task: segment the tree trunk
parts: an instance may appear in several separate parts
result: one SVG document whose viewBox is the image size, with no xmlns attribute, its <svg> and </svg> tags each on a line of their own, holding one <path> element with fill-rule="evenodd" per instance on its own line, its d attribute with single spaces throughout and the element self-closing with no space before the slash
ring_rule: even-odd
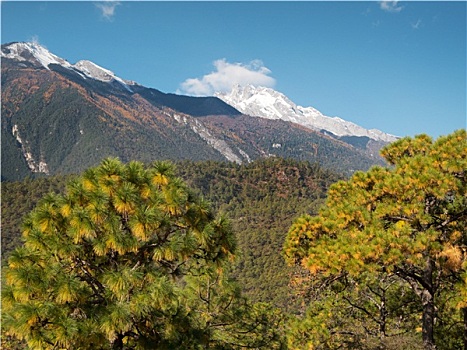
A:
<svg viewBox="0 0 467 350">
<path fill-rule="evenodd" d="M 423 308 L 422 323 L 422 337 L 425 350 L 436 350 L 436 347 L 434 339 L 434 332 L 435 310 L 434 296 L 433 279 L 433 272 L 435 267 L 433 260 L 429 258 L 427 262 L 425 270 L 423 275 L 423 279 L 425 284 L 424 289 L 421 294 L 422 304 Z"/>
<path fill-rule="evenodd" d="M 380 330 L 379 328 L 380 334 L 380 339 L 382 340 L 387 336 L 386 331 L 386 319 L 388 312 L 387 313 L 386 302 L 386 290 L 383 289 L 383 291 L 381 295 L 381 302 L 379 310 L 380 312 Z"/>
<path fill-rule="evenodd" d="M 464 346 L 464 350 L 467 350 L 467 307 L 463 307 L 465 308 L 462 308 L 463 318 L 463 334 Z"/>
<path fill-rule="evenodd" d="M 112 347 L 113 350 L 118 350 L 123 349 L 123 336 L 122 334 L 118 333 L 116 338 L 113 342 Z"/>
<path fill-rule="evenodd" d="M 424 291 L 423 296 L 422 305 L 423 303 L 422 328 L 422 336 L 425 350 L 435 350 L 436 346 L 434 340 L 434 328 L 435 310 L 433 297 L 428 291 Z"/>
<path fill-rule="evenodd" d="M 420 298 L 422 306 L 422 337 L 425 350 L 436 350 L 434 338 L 435 308 L 435 302 L 434 298 L 436 289 L 433 284 L 433 274 L 435 267 L 435 265 L 432 259 L 428 258 L 425 269 L 421 275 L 417 275 L 412 272 L 402 271 L 397 271 L 411 286 L 416 295 Z"/>
</svg>

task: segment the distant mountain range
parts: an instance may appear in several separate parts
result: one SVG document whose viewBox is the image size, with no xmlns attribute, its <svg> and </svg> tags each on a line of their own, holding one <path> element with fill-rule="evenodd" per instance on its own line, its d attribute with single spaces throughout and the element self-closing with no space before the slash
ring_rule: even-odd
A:
<svg viewBox="0 0 467 350">
<path fill-rule="evenodd" d="M 1 46 L 2 86 L 2 180 L 15 180 L 37 174 L 76 173 L 96 164 L 104 157 L 116 156 L 125 161 L 136 159 L 148 162 L 158 159 L 224 160 L 239 163 L 270 156 L 308 160 L 338 171 L 349 173 L 383 161 L 377 154 L 380 147 L 396 138 L 376 130 L 367 130 L 338 118 L 329 118 L 310 107 L 304 108 L 293 104 L 287 97 L 271 89 L 255 87 L 235 87 L 230 94 L 219 94 L 215 97 L 195 97 L 164 93 L 118 77 L 111 71 L 86 60 L 71 64 L 36 43 L 10 43 Z"/>
</svg>

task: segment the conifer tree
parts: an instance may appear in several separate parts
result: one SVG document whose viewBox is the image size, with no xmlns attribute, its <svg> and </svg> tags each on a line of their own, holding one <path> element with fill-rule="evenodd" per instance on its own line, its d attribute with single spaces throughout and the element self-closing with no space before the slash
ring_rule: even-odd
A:
<svg viewBox="0 0 467 350">
<path fill-rule="evenodd" d="M 238 293 L 233 293 L 221 283 L 210 283 L 221 299 L 223 316 L 209 316 L 201 333 L 199 314 L 192 310 L 202 304 L 197 298 L 203 294 L 197 289 L 210 276 L 221 275 L 227 261 L 232 258 L 235 250 L 235 240 L 228 221 L 221 217 L 215 217 L 206 202 L 194 195 L 182 180 L 174 176 L 174 167 L 168 162 L 156 162 L 147 168 L 139 162 L 122 163 L 116 159 L 106 159 L 97 167 L 89 169 L 80 177 L 70 182 L 65 195 L 47 195 L 25 220 L 23 231 L 24 244 L 12 253 L 3 274 L 6 282 L 2 289 L 2 326 L 8 336 L 13 336 L 26 342 L 32 349 L 188 349 L 207 348 L 205 344 L 219 344 L 233 337 L 234 329 L 228 329 L 220 336 L 214 332 L 208 332 L 209 320 L 221 321 L 226 318 L 232 323 L 235 315 L 230 307 L 240 303 Z M 238 329 L 238 336 L 253 337 L 261 322 L 251 317 L 253 325 L 248 329 Z M 266 311 L 261 310 L 262 324 L 268 321 Z M 253 312 L 254 306 L 243 307 L 244 314 Z M 234 345 L 221 348 L 241 348 Z M 275 335 L 268 338 L 277 342 Z"/>
<path fill-rule="evenodd" d="M 467 266 L 467 143 L 465 130 L 460 130 L 434 141 L 426 135 L 403 138 L 384 148 L 381 153 L 393 167 L 375 167 L 366 172 L 356 172 L 349 181 L 339 181 L 329 189 L 327 201 L 317 217 L 305 216 L 297 219 L 289 230 L 284 250 L 290 264 L 300 264 L 309 270 L 311 275 L 326 277 L 344 275 L 357 279 L 361 274 L 388 275 L 395 276 L 408 285 L 417 296 L 422 312 L 421 328 L 424 348 L 428 350 L 436 349 L 435 334 L 435 320 L 440 313 L 438 301 L 447 290 L 451 293 L 450 305 L 465 311 L 467 290 L 466 270 Z"/>
</svg>

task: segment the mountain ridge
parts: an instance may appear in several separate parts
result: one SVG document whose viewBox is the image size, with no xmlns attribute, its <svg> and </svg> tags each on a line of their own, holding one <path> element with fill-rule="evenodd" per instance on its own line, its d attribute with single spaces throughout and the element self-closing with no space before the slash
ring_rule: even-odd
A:
<svg viewBox="0 0 467 350">
<path fill-rule="evenodd" d="M 2 45 L 2 149 L 3 153 L 2 180 L 15 180 L 36 174 L 76 173 L 96 164 L 103 158 L 111 156 L 119 157 L 122 161 L 137 160 L 148 162 L 158 159 L 183 160 L 209 160 L 247 163 L 257 158 L 276 157 L 292 158 L 317 162 L 343 173 L 351 173 L 356 170 L 364 170 L 375 164 L 381 164 L 382 160 L 348 143 L 292 122 L 247 116 L 217 97 L 197 97 L 169 94 L 116 77 L 111 71 L 84 60 L 73 65 L 41 47 L 17 43 Z"/>
</svg>

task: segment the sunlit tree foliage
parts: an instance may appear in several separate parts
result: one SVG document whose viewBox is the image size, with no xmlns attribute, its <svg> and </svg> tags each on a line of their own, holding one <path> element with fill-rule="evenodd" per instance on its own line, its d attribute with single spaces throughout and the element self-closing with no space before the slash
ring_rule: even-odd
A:
<svg viewBox="0 0 467 350">
<path fill-rule="evenodd" d="M 422 334 L 423 348 L 436 349 L 437 328 L 462 329 L 461 316 L 467 306 L 467 251 L 467 143 L 465 130 L 460 130 L 434 141 L 425 135 L 400 139 L 382 150 L 382 154 L 392 167 L 375 167 L 366 172 L 357 172 L 350 180 L 337 182 L 329 189 L 327 201 L 316 217 L 304 216 L 297 219 L 290 229 L 284 249 L 289 262 L 305 266 L 313 278 L 336 282 L 329 285 L 325 292 L 334 291 L 330 304 L 311 305 L 309 313 L 310 332 L 305 337 L 310 344 L 325 344 L 329 347 L 330 332 L 340 329 L 340 336 L 345 337 L 345 341 L 356 340 L 352 330 L 345 334 L 345 328 L 328 324 L 334 319 L 329 310 L 339 310 L 341 320 L 348 318 L 345 309 L 361 312 L 361 318 L 374 319 L 374 323 L 382 325 L 373 311 L 381 311 L 383 306 L 388 313 L 396 311 L 389 308 L 384 291 L 394 294 L 389 300 L 394 301 L 397 295 L 408 295 L 407 288 L 415 296 L 421 312 L 421 317 L 417 326 Z M 387 313 L 380 334 L 384 337 L 393 327 Z M 363 298 L 356 298 L 362 291 L 368 296 L 372 293 L 372 305 L 361 305 Z M 451 346 L 458 347 L 462 345 L 462 334 L 455 340 L 451 339 Z M 321 330 L 315 326 L 321 317 Z M 335 332 L 333 341 L 339 340 Z M 398 283 L 386 284 L 393 280 Z M 447 317 L 446 310 L 452 313 Z M 407 311 L 416 312 L 416 308 Z"/>
</svg>

